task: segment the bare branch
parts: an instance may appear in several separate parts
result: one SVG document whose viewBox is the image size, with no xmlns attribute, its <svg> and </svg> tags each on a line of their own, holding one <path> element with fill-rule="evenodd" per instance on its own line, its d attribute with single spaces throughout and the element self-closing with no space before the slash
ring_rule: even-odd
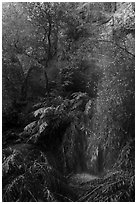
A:
<svg viewBox="0 0 137 204">
<path fill-rule="evenodd" d="M 126 48 L 122 47 L 118 44 L 115 42 L 108 40 L 102 40 L 104 39 L 96 40 L 98 39 L 92 41 L 101 42 L 112 43 L 113 44 L 120 48 L 122 50 L 134 57 L 135 57 L 135 55 L 127 50 Z"/>
</svg>

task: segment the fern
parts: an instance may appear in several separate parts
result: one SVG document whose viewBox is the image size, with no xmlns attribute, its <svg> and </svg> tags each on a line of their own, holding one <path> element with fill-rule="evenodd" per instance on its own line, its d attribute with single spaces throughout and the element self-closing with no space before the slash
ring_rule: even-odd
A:
<svg viewBox="0 0 137 204">
<path fill-rule="evenodd" d="M 7 176 L 5 175 L 7 174 L 14 170 L 15 171 L 21 170 L 23 166 L 22 167 L 23 162 L 22 153 L 19 151 L 15 149 L 16 150 L 11 150 L 11 154 L 6 158 L 4 159 L 3 166 L 2 171 L 3 169 L 3 177 Z"/>
<path fill-rule="evenodd" d="M 28 125 L 24 129 L 24 134 L 27 133 L 26 142 L 29 143 L 42 146 L 46 151 L 50 150 L 54 154 L 55 151 L 59 156 L 63 158 L 60 162 L 60 167 L 62 164 L 65 168 L 64 172 L 65 171 L 71 171 L 75 169 L 75 165 L 79 165 L 78 163 L 79 157 L 86 157 L 86 153 L 81 153 L 86 151 L 86 143 L 88 136 L 90 133 L 90 128 L 88 127 L 89 123 L 87 121 L 88 116 L 87 109 L 92 109 L 92 106 L 88 107 L 90 99 L 86 93 L 78 92 L 72 94 L 70 99 L 66 98 L 58 97 L 58 100 L 54 97 L 49 107 L 45 106 L 45 105 L 39 109 L 34 111 L 33 113 L 36 119 L 35 121 Z M 82 161 L 80 165 L 81 166 L 83 161 Z M 70 165 L 70 160 L 72 162 Z M 60 158 L 56 158 L 57 160 Z M 86 165 L 84 168 L 86 169 Z"/>
<path fill-rule="evenodd" d="M 73 195 L 67 186 L 65 178 L 58 172 L 52 167 L 49 164 L 46 155 L 41 151 L 37 149 L 33 146 L 26 144 L 19 144 L 5 150 L 3 156 L 4 154 L 3 161 L 3 202 L 34 202 L 43 201 L 47 202 L 56 201 L 59 199 L 59 201 L 66 200 L 64 201 L 71 199 L 72 195 Z M 69 196 L 70 191 L 70 198 L 67 198 L 67 193 Z"/>
<path fill-rule="evenodd" d="M 24 129 L 24 133 L 30 135 L 30 134 L 34 134 L 36 130 L 37 122 L 38 121 L 33 121 L 33 122 L 27 125 Z"/>
<path fill-rule="evenodd" d="M 110 202 L 114 201 L 117 202 L 121 202 L 130 201 L 130 202 L 134 201 L 135 197 L 135 193 L 134 189 L 135 187 L 135 183 L 134 176 L 129 174 L 128 172 L 119 171 L 115 172 L 113 171 L 109 174 L 107 174 L 107 176 L 101 179 L 91 181 L 93 182 L 84 185 L 83 188 L 84 189 L 86 185 L 89 186 L 87 191 L 87 186 L 86 188 L 85 195 L 82 195 L 78 201 L 93 202 Z M 131 182 L 131 178 L 132 180 L 132 185 Z"/>
</svg>

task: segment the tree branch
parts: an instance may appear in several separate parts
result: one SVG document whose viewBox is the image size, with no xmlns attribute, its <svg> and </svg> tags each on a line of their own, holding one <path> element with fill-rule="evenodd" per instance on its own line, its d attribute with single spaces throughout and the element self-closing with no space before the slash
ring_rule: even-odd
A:
<svg viewBox="0 0 137 204">
<path fill-rule="evenodd" d="M 112 15 L 110 18 L 103 22 L 97 25 L 97 26 L 101 26 L 108 23 L 113 17 Z"/>
<path fill-rule="evenodd" d="M 127 49 L 122 47 L 118 44 L 117 43 L 112 41 L 106 40 L 100 39 L 102 40 L 92 40 L 98 42 L 103 42 L 110 43 L 114 44 L 122 50 L 134 57 L 135 57 L 135 55 L 127 50 Z"/>
<path fill-rule="evenodd" d="M 49 22 L 48 34 L 47 39 L 48 37 L 48 61 L 50 59 L 51 53 L 51 38 L 50 40 L 51 32 L 51 18 L 49 14 L 48 16 L 48 24 Z"/>
</svg>

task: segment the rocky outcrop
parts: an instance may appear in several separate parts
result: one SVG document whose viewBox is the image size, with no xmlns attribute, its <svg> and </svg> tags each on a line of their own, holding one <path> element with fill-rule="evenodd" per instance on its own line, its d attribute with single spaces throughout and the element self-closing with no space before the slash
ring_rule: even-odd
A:
<svg viewBox="0 0 137 204">
<path fill-rule="evenodd" d="M 3 64 L 2 71 L 2 108 L 4 113 L 5 113 L 10 109 L 13 107 L 13 103 L 19 98 L 21 91 L 22 84 L 24 80 L 24 76 L 21 65 L 17 63 L 13 63 L 9 62 L 8 63 L 4 62 Z"/>
<path fill-rule="evenodd" d="M 35 99 L 39 97 L 44 97 L 46 93 L 48 84 L 48 81 L 46 73 L 43 67 L 41 66 L 32 66 L 29 70 L 25 79 L 22 89 L 22 99 L 25 100 L 31 100 Z"/>
<path fill-rule="evenodd" d="M 34 101 L 38 100 L 42 97 L 44 97 L 47 91 L 48 83 L 46 72 L 44 67 L 36 62 L 26 63 L 24 57 L 21 62 L 17 56 L 13 57 L 11 54 L 7 53 L 5 54 L 7 55 L 3 55 L 2 76 L 2 109 L 3 123 L 3 127 L 10 126 L 9 121 L 9 119 L 13 122 L 14 120 L 14 124 L 17 124 L 19 120 L 18 118 L 21 112 L 25 113 L 30 111 L 31 107 L 34 105 Z M 14 119 L 10 118 L 14 115 L 15 115 Z M 14 126 L 13 123 L 11 125 L 12 126 Z"/>
</svg>

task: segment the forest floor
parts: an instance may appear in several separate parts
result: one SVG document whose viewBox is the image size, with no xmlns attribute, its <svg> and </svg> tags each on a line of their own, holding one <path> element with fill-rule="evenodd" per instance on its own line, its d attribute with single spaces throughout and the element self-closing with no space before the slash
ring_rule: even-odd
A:
<svg viewBox="0 0 137 204">
<path fill-rule="evenodd" d="M 134 175 L 132 172 L 131 176 L 128 171 L 124 171 L 113 169 L 100 175 L 93 175 L 89 173 L 85 172 L 77 172 L 67 175 L 63 175 L 62 171 L 62 166 L 59 163 L 60 159 L 57 155 L 54 148 L 53 152 L 48 150 L 46 153 L 42 146 L 37 145 L 29 143 L 25 143 L 25 138 L 21 134 L 23 130 L 23 126 L 14 127 L 3 130 L 3 149 L 4 163 L 3 167 L 4 171 L 3 176 L 3 193 L 4 197 L 3 200 L 9 202 L 13 201 L 17 198 L 22 202 L 27 202 L 25 195 L 28 187 L 22 190 L 21 195 L 23 198 L 18 198 L 18 193 L 19 194 L 17 186 L 20 185 L 17 178 L 22 178 L 22 175 L 25 175 L 23 182 L 22 180 L 24 186 L 29 186 L 29 189 L 33 190 L 34 183 L 36 184 L 36 192 L 34 188 L 34 196 L 37 198 L 28 198 L 28 202 L 37 201 L 50 201 L 49 196 L 45 198 L 43 195 L 37 195 L 37 191 L 41 191 L 45 192 L 44 187 L 46 183 L 41 184 L 41 179 L 45 182 L 49 182 L 49 188 L 46 192 L 51 192 L 51 194 L 55 200 L 51 200 L 53 201 L 62 202 L 67 201 L 74 202 L 78 201 L 85 202 L 100 202 L 125 201 L 129 201 L 134 200 Z M 24 114 L 24 123 L 29 120 L 31 121 L 31 115 Z M 11 185 L 11 178 L 15 178 L 13 181 Z M 14 191 L 18 191 L 15 197 Z M 38 177 L 38 179 L 34 174 L 35 172 Z M 9 189 L 12 186 L 13 189 Z M 28 180 L 31 181 L 29 184 Z M 52 143 L 55 141 L 53 139 Z M 60 169 L 60 165 L 61 167 L 61 172 Z M 29 172 L 31 168 L 31 172 Z M 31 183 L 33 179 L 33 183 Z M 34 171 L 33 173 L 32 168 Z"/>
</svg>

